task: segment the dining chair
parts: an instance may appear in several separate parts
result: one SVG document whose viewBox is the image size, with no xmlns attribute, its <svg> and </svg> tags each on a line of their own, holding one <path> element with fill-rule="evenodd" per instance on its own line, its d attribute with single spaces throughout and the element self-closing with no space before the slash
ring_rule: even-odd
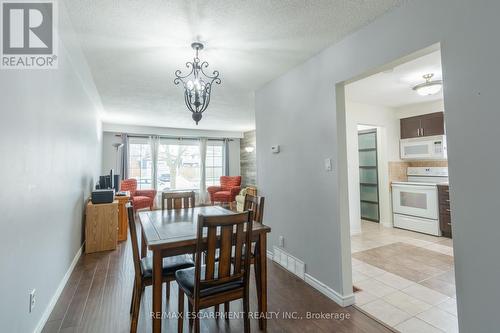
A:
<svg viewBox="0 0 500 333">
<path fill-rule="evenodd" d="M 161 204 L 162 210 L 165 210 L 165 201 L 167 201 L 167 210 L 174 209 L 191 208 L 195 207 L 195 194 L 193 190 L 188 192 L 162 192 L 162 202 Z"/>
<path fill-rule="evenodd" d="M 127 208 L 129 225 L 134 267 L 135 274 L 130 311 L 132 316 L 130 332 L 135 333 L 137 328 L 140 304 L 144 288 L 152 285 L 152 261 L 151 257 L 140 258 L 134 211 L 132 204 L 128 203 Z M 182 269 L 195 266 L 193 262 L 187 255 L 180 255 L 178 256 L 163 258 L 162 281 L 166 283 L 166 297 L 169 298 L 170 292 L 170 281 L 173 281 L 175 278 L 174 274 L 178 269 Z"/>
<path fill-rule="evenodd" d="M 254 222 L 262 223 L 263 217 L 264 204 L 265 198 L 260 196 L 255 196 L 250 194 L 246 194 L 244 204 L 244 211 L 251 211 L 252 213 L 251 215 Z M 255 256 L 254 254 L 256 250 L 254 245 L 250 254 L 250 264 L 254 265 L 255 276 L 260 276 L 259 268 L 258 265 L 255 265 Z M 227 318 L 227 313 L 229 312 L 230 306 L 229 302 L 224 302 L 224 311 Z M 258 294 L 260 289 L 260 284 L 259 279 L 256 279 L 256 287 Z M 215 305 L 215 311 L 219 313 L 219 305 Z M 216 255 L 216 261 L 219 261 L 218 255 Z"/>
<path fill-rule="evenodd" d="M 178 297 L 179 305 L 178 332 L 183 333 L 183 324 L 184 296 L 186 296 L 190 305 L 193 310 L 190 314 L 195 316 L 194 321 L 194 332 L 200 332 L 199 310 L 239 299 L 243 299 L 244 333 L 250 332 L 249 309 L 249 278 L 250 256 L 245 254 L 246 249 L 250 249 L 252 238 L 252 230 L 253 222 L 249 211 L 238 214 L 215 216 L 198 215 L 198 225 L 196 249 L 195 267 L 178 270 L 174 275 L 179 287 Z M 202 266 L 202 254 L 206 250 L 205 265 Z M 219 250 L 219 260 L 216 262 L 216 250 Z M 204 238 L 206 228 L 206 243 Z"/>
<path fill-rule="evenodd" d="M 255 196 L 250 194 L 246 194 L 245 196 L 244 207 L 244 211 L 248 211 L 250 210 L 254 213 L 252 214 L 253 218 L 254 223 L 255 222 L 262 223 L 263 218 L 264 202 L 265 198 L 261 196 Z"/>
</svg>

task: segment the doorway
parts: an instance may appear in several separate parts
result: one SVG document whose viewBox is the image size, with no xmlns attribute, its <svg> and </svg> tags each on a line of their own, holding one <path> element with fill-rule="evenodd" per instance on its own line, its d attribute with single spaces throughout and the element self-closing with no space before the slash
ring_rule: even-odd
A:
<svg viewBox="0 0 500 333">
<path fill-rule="evenodd" d="M 427 116 L 432 113 L 445 113 L 442 93 L 432 96 L 418 96 L 412 88 L 411 78 L 421 76 L 429 71 L 434 71 L 436 76 L 440 77 L 440 49 L 436 46 L 401 59 L 363 77 L 337 87 L 343 110 L 338 112 L 345 112 L 345 132 L 340 132 L 345 138 L 347 168 L 344 172 L 347 183 L 348 217 L 351 235 L 343 243 L 343 254 L 351 257 L 351 272 L 343 275 L 352 281 L 354 289 L 354 305 L 372 317 L 402 332 L 452 332 L 458 330 L 454 273 L 453 244 L 450 238 L 418 232 L 410 228 L 394 227 L 392 185 L 401 182 L 410 182 L 409 176 L 412 172 L 419 173 L 418 168 L 430 169 L 437 168 L 447 169 L 447 160 L 409 160 L 401 158 L 400 149 L 402 143 L 401 128 L 404 119 Z M 421 138 L 408 138 L 417 141 L 425 138 L 428 131 L 420 128 L 416 132 Z M 414 217 L 407 217 L 411 222 L 419 219 Z M 439 225 L 440 221 L 435 218 L 432 223 Z M 433 187 L 437 194 L 440 184 Z M 374 124 L 367 128 L 360 124 Z M 442 136 L 445 140 L 444 126 Z M 383 133 L 383 140 L 379 139 Z"/>
<path fill-rule="evenodd" d="M 358 125 L 358 146 L 359 162 L 360 194 L 360 213 L 361 219 L 376 222 L 380 222 L 379 196 L 378 165 L 377 140 L 377 128 L 362 130 Z"/>
</svg>

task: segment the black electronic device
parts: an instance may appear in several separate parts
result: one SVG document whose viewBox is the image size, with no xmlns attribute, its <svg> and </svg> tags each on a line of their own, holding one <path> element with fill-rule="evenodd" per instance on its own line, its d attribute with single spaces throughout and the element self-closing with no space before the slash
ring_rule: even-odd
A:
<svg viewBox="0 0 500 333">
<path fill-rule="evenodd" d="M 112 189 L 98 189 L 100 190 L 96 190 L 92 191 L 91 196 L 91 200 L 93 204 L 97 204 L 112 203 L 114 199 L 114 190 Z"/>
</svg>

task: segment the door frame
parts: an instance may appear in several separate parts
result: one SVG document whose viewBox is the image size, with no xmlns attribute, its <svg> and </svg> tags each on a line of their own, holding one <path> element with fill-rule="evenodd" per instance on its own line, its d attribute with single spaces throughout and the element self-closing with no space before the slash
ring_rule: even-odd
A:
<svg viewBox="0 0 500 333">
<path fill-rule="evenodd" d="M 441 49 L 440 42 L 424 48 L 410 54 L 402 55 L 393 61 L 374 68 L 349 79 L 334 83 L 336 112 L 337 156 L 337 208 L 337 218 L 340 223 L 340 240 L 341 262 L 341 292 L 344 300 L 343 306 L 353 305 L 355 301 L 353 292 L 352 271 L 352 264 L 351 241 L 349 207 L 348 172 L 347 137 L 346 114 L 345 85 L 362 79 L 383 71 L 388 70 L 414 59 L 421 57 Z"/>
</svg>

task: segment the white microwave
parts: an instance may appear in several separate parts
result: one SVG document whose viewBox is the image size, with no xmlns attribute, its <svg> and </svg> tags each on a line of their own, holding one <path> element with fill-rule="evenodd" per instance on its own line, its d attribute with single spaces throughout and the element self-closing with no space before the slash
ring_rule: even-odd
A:
<svg viewBox="0 0 500 333">
<path fill-rule="evenodd" d="M 400 153 L 401 159 L 406 160 L 413 160 L 417 159 L 422 160 L 447 160 L 447 156 L 446 135 L 439 135 L 437 136 L 421 137 L 417 138 L 403 139 L 400 140 Z"/>
</svg>

